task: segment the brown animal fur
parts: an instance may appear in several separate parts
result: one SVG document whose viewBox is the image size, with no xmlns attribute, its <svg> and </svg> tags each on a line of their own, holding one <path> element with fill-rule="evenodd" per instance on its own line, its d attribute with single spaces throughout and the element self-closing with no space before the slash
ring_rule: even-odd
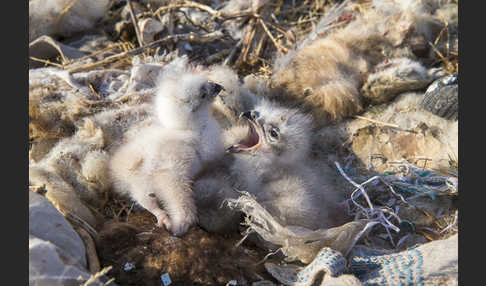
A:
<svg viewBox="0 0 486 286">
<path fill-rule="evenodd" d="M 425 35 L 425 39 L 431 38 L 436 31 L 434 21 L 425 21 L 424 16 L 413 10 L 400 10 L 397 6 L 398 12 L 390 13 L 372 7 L 361 14 L 343 28 L 333 30 L 323 37 L 318 38 L 308 44 L 304 44 L 291 54 L 284 56 L 291 61 L 282 64 L 277 61 L 271 85 L 274 89 L 271 96 L 285 102 L 298 103 L 302 104 L 304 108 L 313 113 L 314 117 L 322 123 L 339 120 L 356 114 L 363 110 L 364 100 L 361 95 L 360 89 L 367 77 L 374 71 L 374 67 L 385 59 L 393 57 L 396 49 L 407 44 L 408 39 L 415 38 L 418 34 Z M 419 23 L 429 23 L 426 27 L 417 28 Z"/>
</svg>

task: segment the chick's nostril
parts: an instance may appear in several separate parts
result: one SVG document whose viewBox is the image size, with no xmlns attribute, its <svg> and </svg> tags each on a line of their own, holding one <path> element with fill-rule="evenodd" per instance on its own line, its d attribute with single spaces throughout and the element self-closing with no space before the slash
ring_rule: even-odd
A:
<svg viewBox="0 0 486 286">
<path fill-rule="evenodd" d="M 259 118 L 260 117 L 260 113 L 257 111 L 251 111 L 251 118 L 255 120 Z"/>
</svg>

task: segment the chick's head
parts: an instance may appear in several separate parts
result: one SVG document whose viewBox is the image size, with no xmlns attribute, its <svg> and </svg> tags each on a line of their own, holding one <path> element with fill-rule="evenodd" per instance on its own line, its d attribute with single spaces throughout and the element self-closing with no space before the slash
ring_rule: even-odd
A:
<svg viewBox="0 0 486 286">
<path fill-rule="evenodd" d="M 180 68 L 172 70 L 170 65 L 166 71 L 162 73 L 159 81 L 157 95 L 155 101 L 157 114 L 162 123 L 169 127 L 173 126 L 176 127 L 187 122 L 202 121 L 209 113 L 209 106 L 224 87 L 216 83 L 209 81 L 205 73 L 189 68 Z"/>
<path fill-rule="evenodd" d="M 268 159 L 272 162 L 277 162 L 285 164 L 291 164 L 296 161 L 305 159 L 310 149 L 310 141 L 312 124 L 312 120 L 310 116 L 302 114 L 298 110 L 279 106 L 268 101 L 262 101 L 255 109 L 244 112 L 239 117 L 244 118 L 248 121 L 248 134 L 244 139 L 233 145 L 228 148 L 226 152 L 236 153 L 240 156 L 245 156 L 264 157 Z"/>
</svg>

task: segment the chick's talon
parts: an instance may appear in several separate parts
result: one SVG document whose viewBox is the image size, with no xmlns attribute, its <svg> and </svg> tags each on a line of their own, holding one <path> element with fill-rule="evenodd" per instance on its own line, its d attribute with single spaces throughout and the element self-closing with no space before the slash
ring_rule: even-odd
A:
<svg viewBox="0 0 486 286">
<path fill-rule="evenodd" d="M 176 236 L 181 236 L 185 234 L 192 225 L 196 223 L 196 221 L 195 216 L 189 215 L 184 215 L 186 216 L 181 216 L 175 217 L 172 221 L 172 227 L 170 230 L 171 233 Z"/>
<path fill-rule="evenodd" d="M 171 226 L 171 224 L 167 215 L 164 211 L 161 211 L 156 214 L 155 215 L 157 219 L 157 226 L 162 228 L 162 227 L 166 226 L 164 227 L 168 230 L 170 230 Z"/>
</svg>

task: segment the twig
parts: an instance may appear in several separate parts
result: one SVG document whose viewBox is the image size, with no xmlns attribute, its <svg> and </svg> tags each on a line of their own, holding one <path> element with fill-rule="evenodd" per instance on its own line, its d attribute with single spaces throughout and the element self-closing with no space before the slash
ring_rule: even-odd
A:
<svg viewBox="0 0 486 286">
<path fill-rule="evenodd" d="M 277 42 L 273 36 L 264 22 L 263 19 L 259 18 L 258 19 L 259 24 L 260 24 L 267 35 L 268 35 L 272 42 L 280 53 L 281 52 L 287 53 L 288 51 L 288 49 L 284 47 L 283 47 L 279 44 Z"/>
<path fill-rule="evenodd" d="M 96 250 L 95 244 L 92 237 L 90 236 L 88 232 L 81 227 L 79 227 L 75 226 L 74 228 L 79 235 L 81 239 L 84 243 L 86 250 L 86 255 L 88 262 L 89 271 L 93 274 L 99 272 L 101 268 L 100 264 Z"/>
<path fill-rule="evenodd" d="M 241 240 L 236 243 L 234 247 L 236 248 L 240 246 L 246 239 L 250 234 L 256 232 L 253 230 L 251 230 L 247 232 Z"/>
<path fill-rule="evenodd" d="M 51 62 L 51 61 L 38 58 L 30 56 L 29 58 L 32 60 L 40 62 L 54 66 L 55 66 L 62 69 L 63 67 L 63 65 Z"/>
<path fill-rule="evenodd" d="M 59 208 L 58 209 L 65 217 L 70 223 L 86 230 L 92 237 L 96 237 L 97 235 L 97 231 L 88 223 L 79 217 L 72 213 L 63 209 Z"/>
<path fill-rule="evenodd" d="M 437 49 L 433 43 L 429 42 L 428 42 L 431 47 L 432 47 L 434 51 L 441 59 L 445 64 L 447 70 L 451 71 L 451 67 L 453 72 L 454 68 L 454 67 L 446 57 Z"/>
<path fill-rule="evenodd" d="M 456 210 L 453 222 L 442 230 L 441 232 L 440 230 L 440 234 L 441 234 L 451 229 L 456 225 L 458 218 L 458 211 Z"/>
<path fill-rule="evenodd" d="M 254 266 L 259 265 L 265 262 L 268 258 L 269 257 L 272 255 L 274 255 L 278 253 L 280 251 L 282 251 L 282 248 L 278 248 L 276 251 L 268 253 L 263 259 L 253 265 L 256 265 Z"/>
<path fill-rule="evenodd" d="M 186 7 L 189 8 L 196 8 L 200 10 L 204 11 L 210 14 L 214 18 L 222 18 L 224 21 L 235 18 L 253 16 L 254 12 L 250 10 L 248 11 L 244 11 L 231 14 L 232 13 L 225 13 L 214 9 L 206 5 L 199 3 L 191 1 L 184 1 L 183 3 L 171 4 L 166 6 L 160 7 L 152 14 L 158 15 L 162 12 L 173 9 Z"/>
<path fill-rule="evenodd" d="M 187 14 L 185 11 L 180 10 L 176 12 L 181 13 L 182 13 L 187 21 L 193 26 L 201 29 L 208 33 L 212 32 L 211 31 L 201 25 L 199 25 L 193 22 L 191 18 Z"/>
<path fill-rule="evenodd" d="M 136 15 L 135 15 L 131 1 L 132 0 L 127 0 L 127 6 L 128 6 L 132 22 L 133 22 L 134 27 L 139 45 L 141 47 L 144 45 L 140 32 Z"/>
<path fill-rule="evenodd" d="M 101 99 L 100 95 L 98 94 L 91 83 L 88 84 L 90 85 L 88 85 L 91 92 L 99 99 Z"/>
<path fill-rule="evenodd" d="M 95 274 L 91 275 L 90 278 L 81 286 L 88 286 L 92 284 L 90 283 L 96 282 L 97 279 L 109 272 L 112 268 L 112 266 L 111 265 L 104 268 L 100 271 Z M 113 281 L 113 279 L 111 279 L 104 284 L 105 285 L 107 285 Z"/>
<path fill-rule="evenodd" d="M 387 123 L 379 121 L 365 117 L 357 115 L 355 115 L 356 118 L 368 121 L 374 123 L 378 124 L 395 128 L 400 129 L 399 125 Z"/>
<path fill-rule="evenodd" d="M 189 1 L 184 1 L 183 3 L 173 4 L 172 4 L 158 8 L 154 13 L 154 14 L 158 14 L 167 10 L 178 8 L 186 7 L 191 8 L 196 8 L 206 12 L 212 15 L 212 16 L 216 16 L 220 13 L 219 12 L 206 5 L 195 2 Z"/>
<path fill-rule="evenodd" d="M 179 41 L 181 40 L 197 42 L 210 42 L 221 38 L 224 36 L 223 32 L 218 30 L 218 31 L 213 32 L 202 35 L 197 35 L 193 33 L 179 34 L 168 36 L 164 38 L 150 43 L 144 46 L 131 50 L 120 53 L 106 58 L 100 61 L 70 68 L 68 71 L 69 73 L 73 73 L 87 70 L 108 64 L 121 59 L 127 56 L 132 55 L 137 55 L 141 53 L 147 49 L 154 48 L 159 45 L 166 42 L 172 41 Z"/>
<path fill-rule="evenodd" d="M 124 43 L 114 43 L 116 44 L 112 44 L 105 48 L 98 51 L 94 52 L 90 54 L 77 59 L 71 60 L 69 64 L 71 64 L 75 62 L 80 62 L 88 58 L 90 58 L 100 54 L 102 54 L 120 46 L 124 45 Z"/>
</svg>

